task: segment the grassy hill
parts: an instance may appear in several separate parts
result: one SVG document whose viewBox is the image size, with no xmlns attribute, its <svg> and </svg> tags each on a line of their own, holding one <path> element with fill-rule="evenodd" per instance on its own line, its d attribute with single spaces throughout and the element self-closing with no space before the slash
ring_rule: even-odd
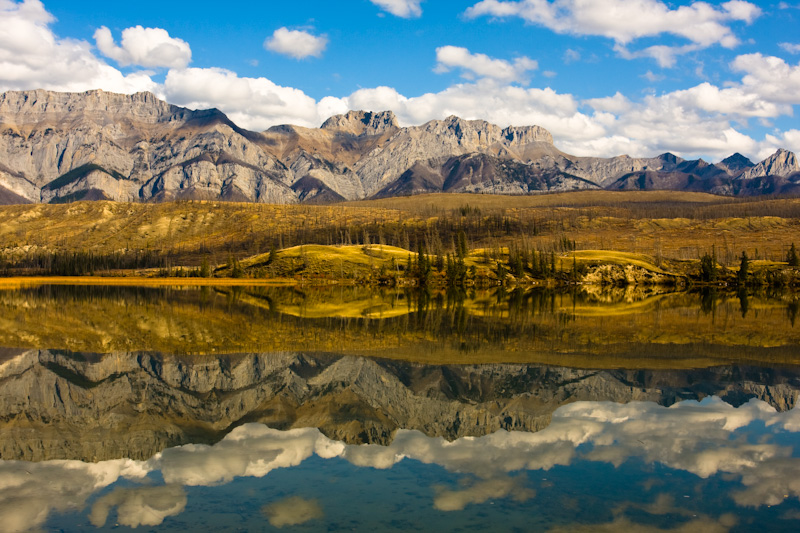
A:
<svg viewBox="0 0 800 533">
<path fill-rule="evenodd" d="M 682 273 L 686 262 L 695 262 L 705 253 L 714 253 L 722 267 L 736 268 L 742 250 L 754 261 L 782 262 L 791 243 L 800 241 L 800 199 L 732 199 L 698 193 L 589 191 L 549 195 L 511 197 L 505 196 L 440 194 L 322 206 L 274 205 L 194 201 L 158 204 L 126 204 L 103 201 L 66 204 L 0 206 L 0 268 L 31 263 L 45 255 L 79 253 L 126 256 L 143 268 L 183 267 L 198 268 L 204 260 L 222 273 L 232 258 L 253 272 L 264 266 L 271 249 L 280 250 L 281 270 L 289 275 L 346 274 L 355 279 L 373 270 L 402 268 L 410 252 L 416 253 L 422 245 L 431 256 L 453 253 L 462 234 L 474 257 L 466 258 L 470 266 L 491 268 L 491 262 L 511 250 L 536 250 L 557 255 L 558 267 L 571 268 L 573 250 L 577 251 L 575 262 L 590 264 L 600 260 L 620 264 L 638 264 L 647 269 Z M 310 245 L 337 246 L 323 250 Z M 631 254 L 627 256 L 611 256 L 608 252 Z"/>
</svg>

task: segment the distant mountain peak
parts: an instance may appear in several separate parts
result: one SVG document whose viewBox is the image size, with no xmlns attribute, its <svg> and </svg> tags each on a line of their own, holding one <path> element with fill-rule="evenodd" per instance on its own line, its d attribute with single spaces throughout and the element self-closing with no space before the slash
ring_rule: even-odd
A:
<svg viewBox="0 0 800 533">
<path fill-rule="evenodd" d="M 758 177 L 773 176 L 787 176 L 800 171 L 800 166 L 794 153 L 780 147 L 776 152 L 763 161 L 749 169 L 742 175 L 743 179 L 749 179 Z"/>
<path fill-rule="evenodd" d="M 358 136 L 363 135 L 375 135 L 384 133 L 391 130 L 399 129 L 399 124 L 397 118 L 392 111 L 371 112 L 369 111 L 350 111 L 341 115 L 335 115 L 326 120 L 322 125 L 320 129 L 338 131 L 353 134 Z"/>
<path fill-rule="evenodd" d="M 752 167 L 755 165 L 751 160 L 740 153 L 737 152 L 732 155 L 722 160 L 721 163 L 728 169 L 732 171 L 736 171 Z"/>
<path fill-rule="evenodd" d="M 0 92 L 0 203 L 72 201 L 107 197 L 118 201 L 154 201 L 215 198 L 276 203 L 342 201 L 385 195 L 440 191 L 515 194 L 595 188 L 636 188 L 702 191 L 729 195 L 800 194 L 796 154 L 782 148 L 756 166 L 739 152 L 712 166 L 701 159 L 687 161 L 668 151 L 656 157 L 577 157 L 559 151 L 547 129 L 539 126 L 506 126 L 452 115 L 420 125 L 402 127 L 392 111 L 351 111 L 328 118 L 319 129 L 277 125 L 260 134 L 240 129 L 219 109 L 193 110 L 172 105 L 147 92 L 125 95 L 96 90 L 78 94 L 38 90 Z M 744 178 L 760 178 L 745 183 Z"/>
</svg>

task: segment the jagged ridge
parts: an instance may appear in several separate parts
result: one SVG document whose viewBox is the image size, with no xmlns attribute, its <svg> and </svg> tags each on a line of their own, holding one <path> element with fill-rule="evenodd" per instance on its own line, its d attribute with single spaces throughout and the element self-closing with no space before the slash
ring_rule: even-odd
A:
<svg viewBox="0 0 800 533">
<path fill-rule="evenodd" d="M 652 158 L 595 158 L 570 156 L 555 148 L 551 134 L 539 126 L 502 128 L 481 120 L 466 120 L 453 116 L 418 126 L 402 127 L 392 111 L 375 112 L 353 111 L 327 119 L 319 129 L 279 125 L 259 134 L 241 129 L 217 109 L 194 111 L 166 103 L 150 93 L 124 95 L 98 91 L 63 93 L 37 90 L 0 93 L 0 203 L 73 201 L 79 199 L 111 199 L 121 201 L 160 201 L 178 199 L 219 199 L 268 203 L 325 202 L 444 191 L 523 194 L 591 188 L 695 190 L 727 195 L 786 194 L 800 192 L 800 167 L 794 154 L 783 149 L 756 165 L 738 153 L 714 165 L 701 160 L 687 161 L 668 153 Z"/>
</svg>

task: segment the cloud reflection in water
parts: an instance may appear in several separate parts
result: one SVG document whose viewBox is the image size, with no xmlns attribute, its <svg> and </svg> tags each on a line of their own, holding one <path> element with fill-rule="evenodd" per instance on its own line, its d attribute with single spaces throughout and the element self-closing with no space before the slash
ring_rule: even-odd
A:
<svg viewBox="0 0 800 533">
<path fill-rule="evenodd" d="M 182 511 L 188 502 L 184 486 L 212 486 L 228 483 L 238 477 L 262 477 L 278 469 L 293 468 L 314 455 L 324 459 L 341 458 L 358 467 L 388 469 L 407 458 L 468 476 L 462 488 L 437 488 L 432 505 L 439 510 L 456 511 L 475 504 L 512 497 L 519 501 L 535 498 L 523 474 L 510 474 L 573 465 L 579 461 L 602 462 L 618 466 L 633 458 L 706 478 L 722 473 L 733 476 L 742 483 L 731 495 L 737 505 L 752 507 L 778 504 L 787 497 L 800 498 L 800 459 L 793 457 L 789 439 L 776 436 L 800 431 L 800 409 L 780 413 L 762 401 L 752 400 L 736 409 L 713 396 L 700 402 L 685 401 L 666 408 L 650 402 L 577 402 L 557 409 L 548 428 L 536 433 L 499 431 L 483 437 L 465 437 L 452 442 L 407 430 L 399 430 L 390 446 L 348 445 L 328 438 L 315 428 L 282 431 L 250 423 L 237 428 L 215 445 L 189 445 L 168 449 L 146 461 L 119 460 L 96 463 L 57 461 L 38 463 L 0 460 L 0 522 L 11 532 L 42 525 L 49 514 L 76 511 L 85 507 L 92 495 L 121 479 L 140 482 L 150 473 L 160 472 L 166 485 L 116 489 L 95 500 L 89 520 L 96 525 L 102 525 L 115 507 L 119 524 L 155 526 Z M 285 517 L 285 508 L 265 505 L 276 517 Z M 309 512 L 311 517 L 322 516 L 317 503 Z"/>
</svg>

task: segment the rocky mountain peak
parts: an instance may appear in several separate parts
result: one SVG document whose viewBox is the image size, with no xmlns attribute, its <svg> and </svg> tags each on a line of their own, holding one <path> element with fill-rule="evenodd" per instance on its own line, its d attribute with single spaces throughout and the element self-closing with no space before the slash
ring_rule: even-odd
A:
<svg viewBox="0 0 800 533">
<path fill-rule="evenodd" d="M 751 160 L 741 154 L 737 152 L 732 155 L 722 160 L 720 163 L 722 165 L 728 170 L 733 172 L 746 169 L 754 166 Z"/>
<path fill-rule="evenodd" d="M 438 137 L 448 137 L 455 138 L 460 145 L 475 146 L 490 146 L 496 144 L 508 146 L 522 146 L 538 142 L 553 143 L 552 135 L 544 128 L 537 126 L 527 126 L 519 127 L 511 126 L 503 129 L 484 120 L 469 120 L 452 115 L 442 120 L 433 120 L 419 127 L 420 130 Z"/>
<path fill-rule="evenodd" d="M 94 90 L 81 93 L 64 93 L 42 90 L 11 91 L 0 94 L 0 123 L 29 124 L 101 117 L 105 120 L 118 119 L 124 117 L 143 123 L 155 123 L 163 121 L 182 111 L 189 111 L 167 103 L 148 92 L 141 92 L 130 95 L 113 93 L 100 90 Z"/>
<path fill-rule="evenodd" d="M 658 156 L 656 159 L 660 160 L 665 166 L 676 165 L 684 161 L 683 159 L 669 152 L 667 152 Z"/>
<path fill-rule="evenodd" d="M 352 134 L 357 136 L 378 135 L 400 128 L 396 115 L 390 111 L 373 112 L 365 111 L 350 111 L 343 115 L 336 115 L 331 117 L 322 124 L 321 129 L 338 131 Z"/>
<path fill-rule="evenodd" d="M 502 133 L 507 142 L 514 145 L 525 145 L 537 142 L 544 142 L 549 144 L 553 144 L 553 139 L 551 133 L 544 128 L 537 126 L 527 126 L 519 127 L 511 126 L 504 129 Z"/>
<path fill-rule="evenodd" d="M 787 176 L 800 171 L 800 166 L 794 153 L 785 149 L 779 148 L 774 154 L 746 171 L 742 176 L 743 179 L 748 179 L 767 176 Z"/>
</svg>

